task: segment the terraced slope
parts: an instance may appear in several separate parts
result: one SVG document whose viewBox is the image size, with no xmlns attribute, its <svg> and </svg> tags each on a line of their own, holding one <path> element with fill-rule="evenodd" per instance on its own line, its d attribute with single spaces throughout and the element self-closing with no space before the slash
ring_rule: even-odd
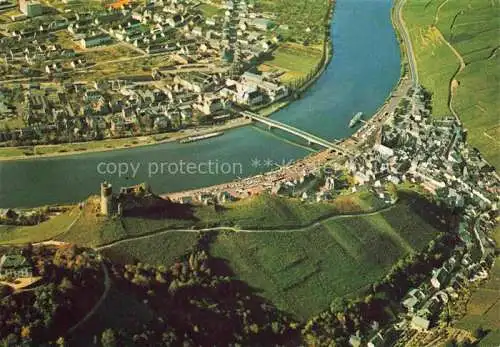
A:
<svg viewBox="0 0 500 347">
<path fill-rule="evenodd" d="M 333 299 L 357 294 L 385 274 L 397 260 L 410 252 L 420 250 L 441 231 L 446 230 L 450 227 L 450 223 L 441 223 L 430 215 L 426 217 L 417 207 L 420 202 L 408 198 L 392 208 L 380 213 L 351 217 L 335 217 L 306 229 L 287 233 L 221 233 L 213 243 L 209 252 L 231 268 L 238 278 L 250 284 L 266 298 L 275 303 L 278 308 L 293 314 L 299 319 L 305 319 L 327 308 Z"/>
</svg>

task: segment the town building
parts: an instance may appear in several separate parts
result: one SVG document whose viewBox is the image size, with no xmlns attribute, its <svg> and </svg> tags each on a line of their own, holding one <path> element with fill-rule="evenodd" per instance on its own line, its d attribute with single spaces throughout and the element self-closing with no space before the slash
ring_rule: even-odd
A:
<svg viewBox="0 0 500 347">
<path fill-rule="evenodd" d="M 34 0 L 19 0 L 19 9 L 22 13 L 28 17 L 34 17 L 42 15 L 44 11 L 43 5 L 38 1 Z"/>
<path fill-rule="evenodd" d="M 420 331 L 424 331 L 428 330 L 430 326 L 430 322 L 428 319 L 418 316 L 413 316 L 413 317 L 410 324 L 411 328 Z"/>
<path fill-rule="evenodd" d="M 80 40 L 80 43 L 81 47 L 86 49 L 95 47 L 110 43 L 112 40 L 110 36 L 106 34 L 102 33 L 103 34 L 99 34 L 88 36 L 86 36 Z"/>
<path fill-rule="evenodd" d="M 32 266 L 25 257 L 20 254 L 4 254 L 0 259 L 0 279 L 4 279 L 9 277 L 20 278 L 32 277 Z"/>
</svg>

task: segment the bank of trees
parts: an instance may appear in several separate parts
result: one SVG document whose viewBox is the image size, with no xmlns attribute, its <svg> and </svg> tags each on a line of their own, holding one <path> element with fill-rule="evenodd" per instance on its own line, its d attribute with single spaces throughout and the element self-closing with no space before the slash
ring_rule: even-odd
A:
<svg viewBox="0 0 500 347">
<path fill-rule="evenodd" d="M 102 292 L 102 276 L 99 263 L 88 251 L 72 246 L 59 248 L 33 247 L 29 246 L 22 249 L 14 248 L 5 251 L 10 252 L 21 252 L 33 266 L 34 274 L 42 277 L 40 284 L 31 290 L 15 292 L 9 292 L 2 290 L 0 297 L 0 346 L 39 346 L 50 342 L 54 342 L 85 314 L 95 302 Z"/>
<path fill-rule="evenodd" d="M 273 305 L 259 297 L 243 282 L 233 279 L 229 269 L 218 260 L 210 257 L 206 251 L 198 249 L 185 256 L 182 260 L 175 263 L 169 268 L 162 266 L 153 266 L 139 263 L 134 265 L 114 266 L 113 271 L 115 282 L 122 290 L 133 294 L 142 302 L 147 302 L 148 307 L 154 312 L 155 319 L 135 330 L 127 328 L 113 332 L 118 345 L 136 344 L 143 345 L 168 346 L 172 345 L 189 346 L 239 345 L 243 346 L 283 344 L 295 340 L 299 337 L 298 324 L 289 317 L 276 309 Z"/>
</svg>

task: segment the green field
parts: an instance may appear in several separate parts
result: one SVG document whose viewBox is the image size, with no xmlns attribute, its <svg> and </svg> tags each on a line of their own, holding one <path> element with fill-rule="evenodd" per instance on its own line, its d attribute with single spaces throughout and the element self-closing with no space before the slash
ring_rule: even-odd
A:
<svg viewBox="0 0 500 347">
<path fill-rule="evenodd" d="M 46 0 L 45 3 L 55 8 L 60 11 L 62 11 L 70 9 L 75 12 L 82 11 L 99 11 L 104 9 L 103 1 L 95 0 L 73 0 L 65 2 L 61 0 Z"/>
<path fill-rule="evenodd" d="M 491 332 L 476 345 L 479 347 L 498 347 L 498 341 L 500 341 L 500 328 L 499 330 L 493 331 Z"/>
<path fill-rule="evenodd" d="M 5 158 L 20 157 L 33 155 L 33 147 L 31 146 L 25 146 L 21 147 L 0 147 L 0 158 Z"/>
<path fill-rule="evenodd" d="M 136 146 L 140 144 L 149 144 L 154 143 L 153 139 L 149 137 L 144 137 L 140 138 L 124 138 L 95 141 L 72 143 L 57 145 L 37 145 L 35 151 L 37 155 L 42 155 L 58 153 L 103 150 L 131 147 L 132 146 Z"/>
<path fill-rule="evenodd" d="M 234 226 L 246 229 L 269 229 L 292 228 L 300 227 L 309 225 L 319 219 L 335 215 L 353 213 L 359 213 L 368 212 L 381 207 L 380 200 L 374 198 L 373 194 L 366 192 L 362 192 L 337 198 L 331 203 L 314 203 L 304 202 L 299 199 L 287 198 L 277 196 L 263 195 L 257 196 L 249 199 L 245 199 L 232 204 L 226 205 L 224 210 L 218 213 L 214 213 L 212 209 L 203 208 L 197 211 L 196 215 L 200 220 L 200 225 L 209 226 Z"/>
<path fill-rule="evenodd" d="M 73 209 L 54 217 L 38 225 L 32 226 L 8 226 L 0 225 L 0 244 L 18 244 L 32 242 L 38 242 L 50 239 L 66 231 L 73 221 L 78 217 L 79 213 L 78 208 L 73 208 Z"/>
<path fill-rule="evenodd" d="M 414 209 L 412 200 L 404 200 L 389 210 L 372 215 L 353 217 L 338 217 L 303 230 L 286 233 L 221 233 L 211 246 L 211 254 L 226 261 L 238 278 L 250 284 L 265 297 L 277 305 L 277 307 L 293 314 L 300 319 L 305 319 L 326 309 L 334 298 L 355 295 L 384 275 L 394 262 L 406 254 L 421 249 L 438 233 L 438 229 L 424 220 Z M 439 229 L 445 230 L 446 226 L 442 225 Z"/>
<path fill-rule="evenodd" d="M 321 48 L 307 47 L 295 44 L 285 44 L 278 48 L 270 59 L 266 61 L 258 68 L 263 71 L 268 71 L 277 70 L 285 73 L 281 77 L 282 82 L 290 82 L 294 80 L 306 77 L 321 62 L 322 52 Z"/>
<path fill-rule="evenodd" d="M 315 44 L 322 43 L 324 38 L 325 28 L 325 21 L 327 14 L 329 5 L 329 1 L 323 0 L 283 0 L 279 1 L 269 0 L 259 0 L 255 2 L 257 10 L 266 13 L 276 14 L 276 21 L 278 25 L 286 25 L 288 28 L 284 30 L 279 29 L 279 33 L 286 39 L 292 42 Z"/>
<path fill-rule="evenodd" d="M 452 105 L 469 132 L 468 140 L 471 145 L 477 147 L 492 164 L 498 167 L 500 163 L 500 145 L 498 138 L 500 131 L 498 113 L 500 103 L 498 98 L 500 77 L 499 58 L 497 50 L 500 45 L 500 27 L 498 19 L 500 15 L 500 5 L 499 1 L 481 0 L 432 0 L 428 1 L 408 0 L 403 13 L 414 47 L 421 84 L 433 93 L 433 114 L 438 117 L 451 115 L 448 105 L 452 79 L 457 81 L 453 83 L 454 95 Z M 446 44 L 445 40 L 455 48 L 465 63 L 463 70 L 459 72 L 460 60 Z"/>
<path fill-rule="evenodd" d="M 12 129 L 21 128 L 25 126 L 25 123 L 22 116 L 17 116 L 15 117 L 10 117 L 5 119 L 1 119 L 0 122 L 0 129 L 2 129 L 2 130 L 6 128 Z"/>
<path fill-rule="evenodd" d="M 152 136 L 145 136 L 141 137 L 134 137 L 113 139 L 97 141 L 70 143 L 55 145 L 44 145 L 15 147 L 0 147 L 0 158 L 20 157 L 38 155 L 50 155 L 64 153 L 76 153 L 89 151 L 101 151 L 124 148 L 142 145 L 153 144 L 157 142 Z M 169 136 L 165 134 L 165 138 Z"/>
<path fill-rule="evenodd" d="M 490 278 L 487 283 L 483 285 L 475 291 L 467 305 L 467 313 L 462 319 L 457 322 L 456 327 L 473 332 L 478 328 L 481 327 L 494 333 L 500 332 L 500 320 L 498 319 L 500 316 L 500 262 L 497 260 L 490 274 Z"/>
<path fill-rule="evenodd" d="M 224 14 L 224 9 L 208 4 L 201 4 L 198 8 L 200 9 L 203 14 L 205 18 L 209 18 L 215 16 L 220 16 Z"/>
</svg>

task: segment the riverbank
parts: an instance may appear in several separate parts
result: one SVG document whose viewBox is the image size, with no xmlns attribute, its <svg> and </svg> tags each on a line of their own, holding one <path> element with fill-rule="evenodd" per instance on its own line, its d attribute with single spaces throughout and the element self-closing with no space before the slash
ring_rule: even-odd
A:
<svg viewBox="0 0 500 347">
<path fill-rule="evenodd" d="M 162 198 L 168 198 L 174 200 L 179 200 L 184 197 L 194 197 L 205 194 L 213 195 L 217 195 L 224 192 L 228 192 L 233 196 L 240 198 L 244 198 L 251 194 L 257 194 L 270 189 L 278 183 L 282 182 L 298 180 L 303 176 L 312 173 L 320 168 L 330 162 L 343 161 L 343 157 L 331 152 L 327 149 L 309 155 L 299 160 L 288 166 L 282 167 L 274 171 L 270 171 L 262 174 L 216 185 L 201 188 L 161 194 Z M 408 90 L 414 82 L 405 75 L 401 77 L 394 91 L 388 97 L 385 102 L 372 117 L 368 120 L 350 137 L 340 142 L 340 145 L 351 151 L 359 151 L 368 143 L 373 140 L 373 136 L 377 136 L 381 130 L 384 123 L 398 105 L 401 99 L 406 96 Z"/>
<path fill-rule="evenodd" d="M 76 149 L 72 151 L 53 152 L 45 154 L 40 154 L 12 156 L 0 156 L 0 162 L 5 161 L 10 161 L 27 160 L 41 158 L 53 158 L 85 154 L 115 151 L 141 147 L 151 146 L 168 143 L 181 141 L 193 136 L 201 136 L 215 132 L 228 130 L 246 126 L 251 124 L 251 121 L 241 117 L 234 119 L 223 125 L 212 126 L 200 128 L 187 129 L 181 132 L 171 133 L 165 133 L 150 135 L 116 139 L 63 144 L 59 145 L 49 145 L 43 146 L 43 148 L 52 147 L 74 146 Z M 106 143 L 116 143 L 122 139 L 128 142 L 127 144 L 118 146 L 106 147 Z M 102 143 L 103 147 L 80 149 L 91 144 L 97 144 Z M 163 136 L 167 137 L 164 139 L 157 140 L 154 138 Z"/>
</svg>

